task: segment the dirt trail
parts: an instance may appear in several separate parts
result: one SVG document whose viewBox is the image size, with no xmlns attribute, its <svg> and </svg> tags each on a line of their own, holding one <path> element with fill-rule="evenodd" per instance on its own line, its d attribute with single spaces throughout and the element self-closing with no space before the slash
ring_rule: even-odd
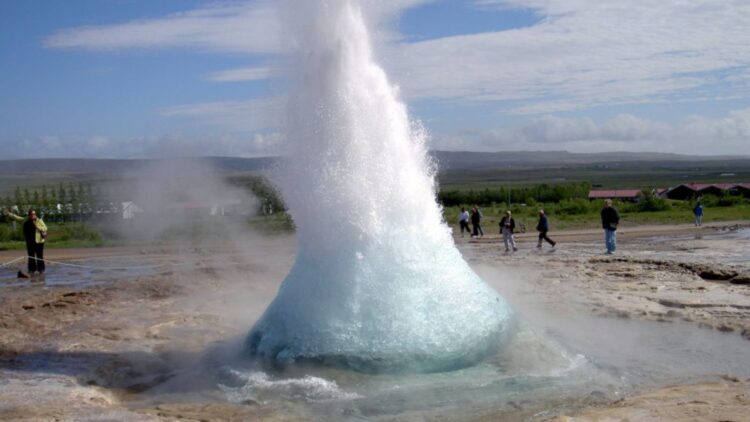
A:
<svg viewBox="0 0 750 422">
<path fill-rule="evenodd" d="M 703 224 L 701 227 L 696 227 L 692 224 L 650 225 L 631 225 L 623 224 L 617 229 L 618 238 L 622 240 L 655 237 L 670 237 L 691 235 L 700 236 L 715 234 L 724 230 L 735 229 L 743 227 L 750 227 L 750 220 L 738 220 Z M 573 230 L 550 231 L 550 236 L 561 242 L 575 242 L 597 240 L 603 238 L 603 233 L 601 229 L 577 229 Z M 478 239 L 471 239 L 472 242 L 487 243 L 502 242 L 502 237 L 496 231 L 495 227 L 484 228 L 486 235 Z M 521 241 L 537 241 L 537 233 L 532 230 L 524 233 L 517 233 L 515 238 Z M 459 233 L 456 238 L 461 238 Z M 465 239 L 469 239 L 468 234 Z"/>
</svg>

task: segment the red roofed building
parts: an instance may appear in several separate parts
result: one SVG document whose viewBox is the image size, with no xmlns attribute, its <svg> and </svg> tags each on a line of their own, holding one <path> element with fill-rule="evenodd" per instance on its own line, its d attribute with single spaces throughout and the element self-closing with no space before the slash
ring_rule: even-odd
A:
<svg viewBox="0 0 750 422">
<path fill-rule="evenodd" d="M 662 198 L 666 198 L 670 190 L 669 188 L 657 188 L 654 190 L 654 194 L 659 197 Z"/>
<path fill-rule="evenodd" d="M 740 194 L 748 198 L 750 198 L 750 183 L 740 183 L 742 184 L 737 184 L 734 188 L 736 194 Z"/>
<path fill-rule="evenodd" d="M 704 195 L 711 195 L 720 196 L 726 193 L 737 194 L 741 193 L 750 196 L 750 188 L 747 184 L 729 183 L 701 184 L 703 183 L 689 183 L 687 184 L 683 184 L 669 190 L 666 196 L 670 199 L 685 200 L 692 199 Z"/>
<path fill-rule="evenodd" d="M 627 190 L 591 190 L 588 195 L 588 199 L 615 199 L 633 201 L 638 201 L 642 195 L 641 190 L 633 189 Z"/>
</svg>

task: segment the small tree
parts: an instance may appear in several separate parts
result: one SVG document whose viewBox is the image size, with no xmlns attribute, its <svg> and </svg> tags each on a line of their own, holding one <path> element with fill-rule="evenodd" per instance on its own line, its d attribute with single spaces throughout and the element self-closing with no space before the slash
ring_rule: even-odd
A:
<svg viewBox="0 0 750 422">
<path fill-rule="evenodd" d="M 60 203 L 65 203 L 67 198 L 67 194 L 62 182 L 60 182 L 58 189 L 58 194 L 57 196 Z"/>
<path fill-rule="evenodd" d="M 637 208 L 639 212 L 648 211 L 664 211 L 669 209 L 670 207 L 669 203 L 665 200 L 654 195 L 653 191 L 649 189 L 646 189 L 641 192 L 642 198 L 640 202 L 638 203 Z"/>
</svg>

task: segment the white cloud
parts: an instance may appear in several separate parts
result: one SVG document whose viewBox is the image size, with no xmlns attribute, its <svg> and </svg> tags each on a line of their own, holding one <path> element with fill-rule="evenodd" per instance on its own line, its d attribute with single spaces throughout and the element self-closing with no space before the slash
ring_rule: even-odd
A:
<svg viewBox="0 0 750 422">
<path fill-rule="evenodd" d="M 262 131 L 280 126 L 279 116 L 282 105 L 279 98 L 263 98 L 246 101 L 233 101 L 213 102 L 173 106 L 160 110 L 163 116 L 184 117 L 217 126 L 232 132 L 249 132 Z"/>
<path fill-rule="evenodd" d="M 728 116 L 720 119 L 713 119 L 701 116 L 693 116 L 688 119 L 684 129 L 684 135 L 688 136 L 692 135 L 702 137 L 707 143 L 709 147 L 726 142 L 739 142 L 739 146 L 744 146 L 744 151 L 750 153 L 750 108 L 730 112 Z"/>
<path fill-rule="evenodd" d="M 469 130 L 443 136 L 439 135 L 433 138 L 431 147 L 435 149 L 499 151 L 504 150 L 565 150 L 581 152 L 611 151 L 616 150 L 670 152 L 687 154 L 730 155 L 738 152 L 742 155 L 750 155 L 750 108 L 732 111 L 726 117 L 712 118 L 701 116 L 691 116 L 676 125 L 642 118 L 627 114 L 621 114 L 599 124 L 588 118 L 564 118 L 553 116 L 542 116 L 516 127 L 508 127 L 489 131 Z"/>
<path fill-rule="evenodd" d="M 750 2 L 742 0 L 705 0 L 700 2 L 639 0 L 619 1 L 583 0 L 475 0 L 474 4 L 487 8 L 526 9 L 533 11 L 541 20 L 532 26 L 504 31 L 448 37 L 413 43 L 402 43 L 392 27 L 399 12 L 431 0 L 366 1 L 364 6 L 378 42 L 382 44 L 381 57 L 408 99 L 438 98 L 496 103 L 506 113 L 539 114 L 604 105 L 680 101 L 697 97 L 704 99 L 750 95 L 750 85 L 746 78 L 750 61 Z M 266 1 L 222 3 L 160 18 L 134 21 L 121 24 L 73 28 L 56 33 L 44 40 L 47 47 L 109 50 L 128 48 L 156 48 L 181 47 L 221 53 L 282 54 L 291 31 L 281 25 L 282 16 L 277 2 Z M 214 80 L 252 80 L 266 76 L 263 70 L 238 69 L 211 75 Z M 302 7 L 297 2 L 280 3 L 289 7 Z"/>
<path fill-rule="evenodd" d="M 211 73 L 208 77 L 209 80 L 216 82 L 227 82 L 250 81 L 269 79 L 275 76 L 277 72 L 277 69 L 269 67 L 245 67 L 241 68 L 232 69 Z"/>
<path fill-rule="evenodd" d="M 530 9 L 543 19 L 532 26 L 504 31 L 442 38 L 391 47 L 388 65 L 408 98 L 446 98 L 467 101 L 492 101 L 506 104 L 504 110 L 511 113 L 544 113 L 606 105 L 680 100 L 698 95 L 694 91 L 710 87 L 703 95 L 711 97 L 737 93 L 738 87 L 745 90 L 741 95 L 750 95 L 747 84 L 738 85 L 729 80 L 722 86 L 716 71 L 741 74 L 750 63 L 750 1 L 709 0 L 698 2 L 637 0 L 623 1 L 579 0 L 478 1 L 483 6 Z"/>
<path fill-rule="evenodd" d="M 200 137 L 176 135 L 139 137 L 126 139 L 108 138 L 97 136 L 89 138 L 66 138 L 55 136 L 47 136 L 24 139 L 15 143 L 4 142 L 10 152 L 4 159 L 27 158 L 168 158 L 192 156 L 216 156 L 247 157 L 277 155 L 279 151 L 280 135 L 274 131 L 247 135 L 243 134 L 215 135 Z"/>
<path fill-rule="evenodd" d="M 100 150 L 105 149 L 111 146 L 112 141 L 108 137 L 102 136 L 94 136 L 89 138 L 87 142 L 87 146 L 95 150 Z"/>
<path fill-rule="evenodd" d="M 588 118 L 564 118 L 557 116 L 540 116 L 518 126 L 488 130 L 466 129 L 459 132 L 433 135 L 430 144 L 431 149 L 488 151 L 523 150 L 590 152 L 621 151 L 645 151 L 716 155 L 750 155 L 750 108 L 732 111 L 721 117 L 690 116 L 677 124 L 673 124 L 622 114 L 598 123 Z M 74 139 L 49 136 L 24 139 L 9 147 L 9 158 L 71 157 L 126 158 L 192 156 L 265 156 L 283 153 L 280 133 L 272 130 L 258 130 L 247 126 L 239 133 L 200 137 L 176 135 L 144 137 L 125 139 L 96 136 L 90 138 Z M 225 114 L 213 124 L 228 124 L 221 119 L 236 117 L 237 110 L 252 106 L 246 104 L 212 103 L 181 107 L 165 112 L 170 115 L 195 119 L 210 119 Z"/>
<path fill-rule="evenodd" d="M 44 39 L 44 46 L 51 48 L 70 48 L 108 51 L 112 50 L 138 48 L 194 48 L 208 52 L 264 54 L 278 54 L 287 51 L 291 31 L 282 25 L 284 7 L 298 9 L 306 5 L 295 0 L 284 2 L 265 0 L 219 3 L 159 18 L 137 20 L 120 24 L 76 27 L 62 30 Z M 364 0 L 363 5 L 372 24 L 378 25 L 397 16 L 400 11 L 434 0 L 392 0 L 385 2 L 378 0 Z"/>
<path fill-rule="evenodd" d="M 99 50 L 112 50 L 128 48 L 196 48 L 200 50 L 227 53 L 247 53 L 264 54 L 282 52 L 281 31 L 276 9 L 270 1 L 260 1 L 252 3 L 236 3 L 215 5 L 175 14 L 162 18 L 138 20 L 121 24 L 79 27 L 63 30 L 52 35 L 44 41 L 44 45 L 51 48 L 73 48 Z"/>
<path fill-rule="evenodd" d="M 567 149 L 578 150 L 637 149 L 715 154 L 714 144 L 741 152 L 748 149 L 748 109 L 735 111 L 720 119 L 696 116 L 670 124 L 623 114 L 601 124 L 586 118 L 564 118 L 553 116 L 556 112 L 608 105 L 710 101 L 732 98 L 747 101 L 750 91 L 750 2 L 743 0 L 704 0 L 696 3 L 682 0 L 473 0 L 474 5 L 489 9 L 528 9 L 540 20 L 526 27 L 496 32 L 454 36 L 411 43 L 400 37 L 393 27 L 400 12 L 432 0 L 365 0 L 365 7 L 386 68 L 407 99 L 443 99 L 455 105 L 482 103 L 505 114 L 529 115 L 531 119 L 514 127 L 488 132 L 471 131 L 436 137 L 435 146 L 453 149 Z M 55 33 L 45 40 L 46 47 L 100 50 L 106 51 L 133 48 L 183 48 L 222 54 L 243 53 L 267 61 L 288 52 L 289 28 L 282 26 L 277 2 L 265 1 L 220 3 L 173 15 L 118 24 L 72 28 Z M 233 133 L 264 133 L 278 126 L 279 106 L 275 99 L 178 105 L 161 110 L 162 115 L 205 122 Z M 280 68 L 261 66 L 216 71 L 207 77 L 218 82 L 267 79 L 276 76 Z M 288 0 L 283 5 L 303 4 Z M 44 141 L 54 146 L 55 138 Z"/>
</svg>

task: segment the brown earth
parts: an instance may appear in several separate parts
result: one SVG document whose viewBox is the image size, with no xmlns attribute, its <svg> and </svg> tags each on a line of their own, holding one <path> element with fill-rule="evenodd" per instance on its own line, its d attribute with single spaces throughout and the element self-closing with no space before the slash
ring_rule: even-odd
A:
<svg viewBox="0 0 750 422">
<path fill-rule="evenodd" d="M 207 395 L 201 386 L 190 386 L 190 401 L 150 395 L 158 386 L 176 381 L 181 370 L 205 358 L 206 349 L 243 335 L 273 295 L 294 257 L 294 244 L 287 239 L 265 239 L 260 253 L 249 247 L 246 254 L 223 250 L 192 250 L 189 256 L 177 255 L 173 249 L 106 248 L 100 249 L 48 250 L 48 258 L 61 261 L 142 256 L 153 261 L 188 262 L 182 267 L 92 287 L 47 287 L 42 280 L 0 289 L 0 419 L 5 420 L 241 420 L 304 420 L 292 411 L 257 402 L 223 403 Z M 555 233 L 560 245 L 555 252 L 536 252 L 532 235 L 519 236 L 522 252 L 503 256 L 493 237 L 471 245 L 476 249 L 464 252 L 470 260 L 513 268 L 527 275 L 521 279 L 551 308 L 573 307 L 582 312 L 620 318 L 636 318 L 667 322 L 683 321 L 750 338 L 750 288 L 747 284 L 748 265 L 734 252 L 749 245 L 728 239 L 683 238 L 697 230 L 683 225 L 658 228 L 627 228 L 620 236 L 622 252 L 612 257 L 599 254 L 598 232 Z M 576 403 L 567 415 L 548 420 L 619 421 L 715 420 L 750 421 L 749 381 L 728 377 L 716 381 L 666 387 L 633 395 L 613 403 L 597 398 Z M 535 418 L 527 414 L 508 412 L 477 418 L 483 421 Z M 698 229 L 703 236 L 730 232 L 740 223 Z M 18 251 L 0 251 L 0 263 L 18 257 Z M 662 242 L 649 241 L 656 235 L 667 239 Z M 38 373 L 46 374 L 41 384 Z"/>
</svg>

